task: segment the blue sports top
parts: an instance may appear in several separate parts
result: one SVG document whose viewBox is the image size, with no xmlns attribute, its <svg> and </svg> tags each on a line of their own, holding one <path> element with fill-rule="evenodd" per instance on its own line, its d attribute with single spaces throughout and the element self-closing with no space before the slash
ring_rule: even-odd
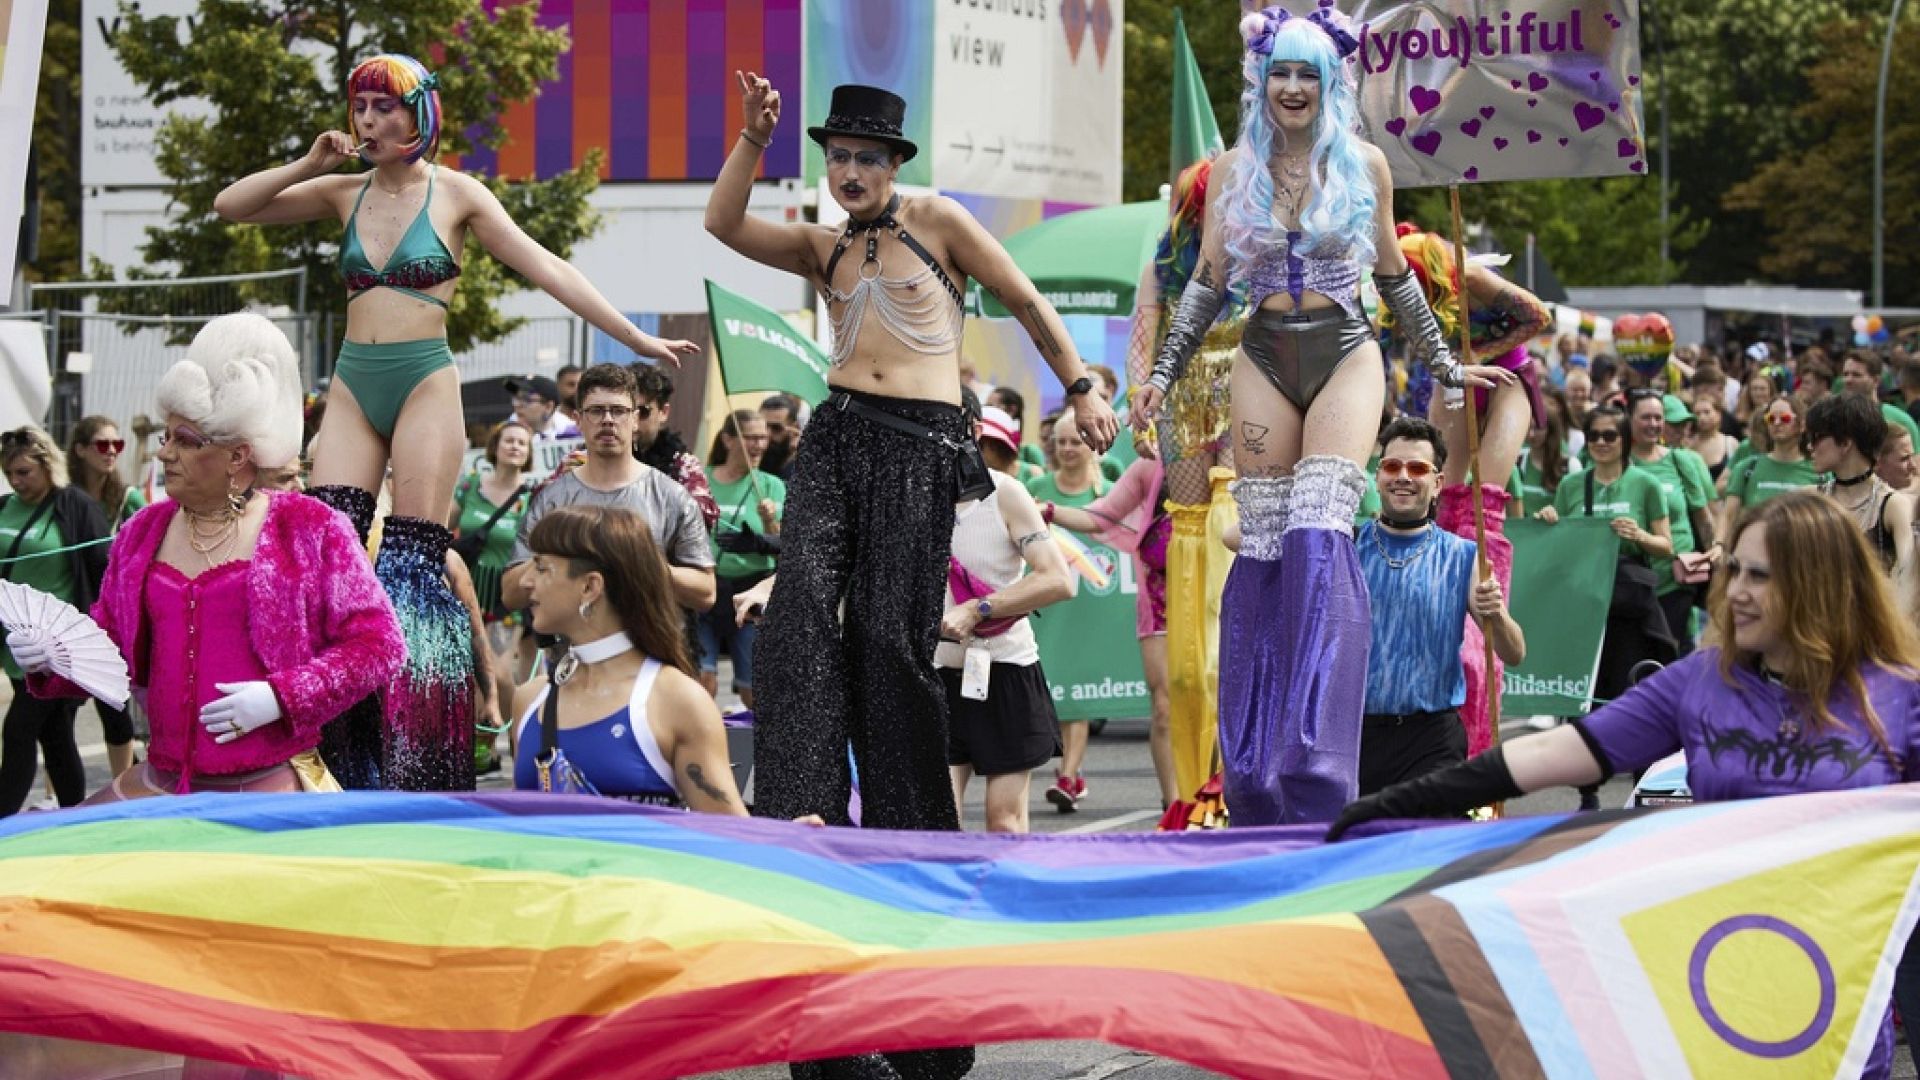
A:
<svg viewBox="0 0 1920 1080">
<path fill-rule="evenodd" d="M 438 167 L 430 168 L 426 200 L 389 257 L 385 269 L 376 270 L 371 264 L 357 235 L 357 214 L 374 177 L 370 172 L 356 200 L 347 224 L 340 251 L 340 269 L 349 292 L 349 302 L 375 288 L 385 287 L 445 308 L 449 305 L 438 297 L 420 291 L 459 277 L 460 267 L 434 229 L 430 217 L 434 180 Z"/>
<path fill-rule="evenodd" d="M 636 677 L 629 704 L 597 722 L 559 730 L 558 744 L 568 760 L 600 794 L 612 796 L 648 795 L 678 797 L 670 766 L 648 721 L 646 703 L 661 666 L 659 661 L 648 659 Z M 514 776 L 516 790 L 536 790 L 540 788 L 536 760 L 541 751 L 542 731 L 541 713 L 551 686 L 538 695 L 524 716 L 518 737 Z"/>
</svg>

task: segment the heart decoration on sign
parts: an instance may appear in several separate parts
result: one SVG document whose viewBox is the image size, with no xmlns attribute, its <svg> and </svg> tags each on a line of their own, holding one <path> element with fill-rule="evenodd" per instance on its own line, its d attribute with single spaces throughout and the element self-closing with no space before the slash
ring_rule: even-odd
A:
<svg viewBox="0 0 1920 1080">
<path fill-rule="evenodd" d="M 1573 116 L 1581 132 L 1585 132 L 1605 122 L 1606 114 L 1602 109 L 1583 102 L 1575 103 L 1573 111 Z"/>
<path fill-rule="evenodd" d="M 1546 76 L 1537 72 L 1530 73 L 1527 80 L 1529 89 L 1536 92 L 1543 91 L 1548 87 L 1549 81 Z"/>
<path fill-rule="evenodd" d="M 1399 136 L 1403 134 L 1405 130 L 1407 121 L 1403 118 L 1395 117 L 1386 121 L 1383 126 L 1391 134 L 1395 136 Z"/>
<path fill-rule="evenodd" d="M 1440 133 L 1431 131 L 1412 136 L 1410 142 L 1415 149 L 1428 156 L 1433 156 L 1437 151 L 1442 141 Z"/>
<path fill-rule="evenodd" d="M 1494 146 L 1497 151 L 1505 149 L 1510 142 L 1504 137 L 1496 137 L 1492 140 Z"/>
<path fill-rule="evenodd" d="M 1492 106 L 1486 106 L 1479 109 L 1480 115 L 1485 119 L 1492 119 L 1496 113 L 1496 108 Z"/>
<path fill-rule="evenodd" d="M 1470 119 L 1459 124 L 1459 129 L 1468 136 L 1476 139 L 1481 129 L 1481 122 L 1477 119 Z"/>
</svg>

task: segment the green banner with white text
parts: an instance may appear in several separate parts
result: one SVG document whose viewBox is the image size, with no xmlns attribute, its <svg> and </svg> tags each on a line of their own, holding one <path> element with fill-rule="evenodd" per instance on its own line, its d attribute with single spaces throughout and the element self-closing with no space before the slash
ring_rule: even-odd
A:
<svg viewBox="0 0 1920 1080">
<path fill-rule="evenodd" d="M 1509 609 L 1526 636 L 1526 662 L 1505 671 L 1502 701 L 1502 717 L 1552 716 L 1573 717 L 1589 711 L 1612 593 L 1619 541 L 1605 519 L 1571 518 L 1550 526 L 1534 520 L 1507 521 L 1504 532 L 1514 547 Z"/>
<path fill-rule="evenodd" d="M 727 393 L 784 391 L 814 405 L 822 401 L 828 394 L 827 375 L 831 365 L 826 352 L 777 312 L 707 280 L 706 287 L 713 342 Z"/>
<path fill-rule="evenodd" d="M 1095 541 L 1086 540 L 1087 557 L 1108 578 L 1104 586 L 1082 577 L 1074 599 L 1049 606 L 1032 621 L 1043 668 L 1060 721 L 1145 718 L 1151 716 L 1151 702 L 1143 672 L 1136 631 L 1136 583 L 1131 559 Z"/>
</svg>

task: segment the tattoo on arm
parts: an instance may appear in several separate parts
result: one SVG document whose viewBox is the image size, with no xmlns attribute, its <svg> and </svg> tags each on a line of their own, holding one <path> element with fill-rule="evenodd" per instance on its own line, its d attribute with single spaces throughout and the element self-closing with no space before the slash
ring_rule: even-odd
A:
<svg viewBox="0 0 1920 1080">
<path fill-rule="evenodd" d="M 1213 269 L 1210 260 L 1203 260 L 1197 270 L 1195 279 L 1199 284 L 1211 288 L 1216 286 L 1213 276 Z"/>
<path fill-rule="evenodd" d="M 1270 432 L 1270 427 L 1244 420 L 1241 425 L 1241 447 L 1250 454 L 1261 455 L 1266 453 L 1264 440 Z"/>
<path fill-rule="evenodd" d="M 1049 538 L 1049 533 L 1045 531 L 1037 531 L 1023 535 L 1015 540 L 1014 544 L 1017 549 L 1023 549 L 1030 544 L 1042 542 Z"/>
<path fill-rule="evenodd" d="M 724 805 L 732 805 L 725 792 L 718 788 L 706 778 L 704 771 L 698 763 L 688 763 L 684 769 L 687 779 L 706 796 Z"/>
<path fill-rule="evenodd" d="M 1063 355 L 1061 347 L 1054 337 L 1050 328 L 1044 320 L 1038 304 L 1029 300 L 1024 307 L 1035 343 L 1042 353 L 1052 357 L 1058 357 Z"/>
</svg>

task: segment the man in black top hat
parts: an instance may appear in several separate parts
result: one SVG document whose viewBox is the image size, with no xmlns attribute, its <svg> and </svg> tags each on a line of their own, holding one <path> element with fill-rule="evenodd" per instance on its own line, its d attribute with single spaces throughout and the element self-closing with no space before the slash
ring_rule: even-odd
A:
<svg viewBox="0 0 1920 1080">
<path fill-rule="evenodd" d="M 918 152 L 902 132 L 906 103 L 883 89 L 853 85 L 835 87 L 828 121 L 807 131 L 825 152 L 829 191 L 850 217 L 844 227 L 775 223 L 746 213 L 757 167 L 780 119 L 780 93 L 758 74 L 739 73 L 746 125 L 714 185 L 705 216 L 708 231 L 744 256 L 809 279 L 827 298 L 834 332 L 830 398 L 816 409 L 791 472 L 780 572 L 756 653 L 756 813 L 789 818 L 816 812 L 831 822 L 847 822 L 848 743 L 858 761 L 864 824 L 890 828 L 958 828 L 946 762 L 944 691 L 931 664 L 943 608 L 955 493 L 980 460 L 958 406 L 962 289 L 971 277 L 1014 313 L 1062 383 L 1089 444 L 1104 452 L 1118 430 L 1110 407 L 1094 390 L 1061 319 L 994 238 L 955 201 L 941 196 L 902 198 L 893 191 L 898 168 Z"/>
</svg>

